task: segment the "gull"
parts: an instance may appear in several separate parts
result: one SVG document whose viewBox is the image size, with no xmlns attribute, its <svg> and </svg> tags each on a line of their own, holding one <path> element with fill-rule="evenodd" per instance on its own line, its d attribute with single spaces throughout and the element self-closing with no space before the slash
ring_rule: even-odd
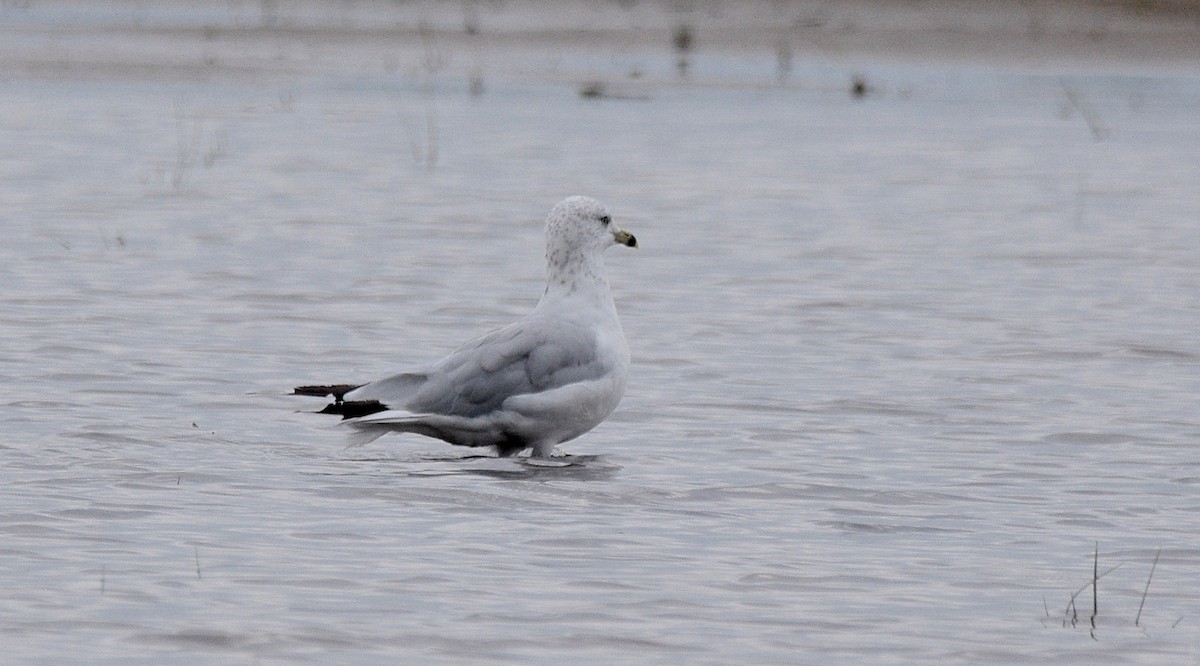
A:
<svg viewBox="0 0 1200 666">
<path fill-rule="evenodd" d="M 389 432 L 412 433 L 437 438 L 457 446 L 494 447 L 499 456 L 511 456 L 529 448 L 536 457 L 551 457 L 556 446 L 590 431 L 614 411 L 626 388 L 630 356 L 606 276 L 602 253 L 611 245 L 638 246 L 635 236 L 619 228 L 603 205 L 590 197 L 570 196 L 553 207 L 545 222 L 546 282 L 545 292 L 530 314 L 502 328 L 468 341 L 437 363 L 361 385 L 349 384 L 299 386 L 293 393 L 334 399 L 319 413 L 340 414 L 351 429 L 351 445 L 364 445 Z"/>
</svg>

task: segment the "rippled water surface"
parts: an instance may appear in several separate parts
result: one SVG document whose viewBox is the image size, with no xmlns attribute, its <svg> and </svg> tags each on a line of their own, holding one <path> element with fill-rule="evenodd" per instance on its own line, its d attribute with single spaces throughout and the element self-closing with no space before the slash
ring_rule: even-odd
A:
<svg viewBox="0 0 1200 666">
<path fill-rule="evenodd" d="M 686 79 L 676 78 L 673 56 L 599 50 L 557 59 L 503 51 L 527 69 L 505 69 L 484 52 L 443 70 L 415 57 L 462 52 L 428 46 L 359 68 L 333 68 L 319 45 L 279 51 L 287 72 L 30 72 L 0 80 L 0 187 L 6 236 L 0 251 L 0 645 L 19 662 L 210 663 L 615 663 L 1010 661 L 1195 662 L 1200 656 L 1200 267 L 1200 78 L 1183 70 L 1038 69 L 892 60 L 797 62 L 700 52 Z M 438 358 L 464 339 L 523 314 L 541 294 L 541 220 L 554 201 L 576 192 L 600 197 L 642 246 L 609 250 L 608 265 L 635 365 L 619 411 L 552 461 L 497 459 L 416 437 L 390 437 L 354 450 L 289 387 L 316 381 L 360 381 Z M 608 75 L 616 92 L 588 99 L 578 86 Z M 871 83 L 862 100 L 847 92 L 855 72 Z M 122 47 L 122 32 L 88 38 Z M 1093 628 L 1093 564 L 1100 574 Z"/>
</svg>

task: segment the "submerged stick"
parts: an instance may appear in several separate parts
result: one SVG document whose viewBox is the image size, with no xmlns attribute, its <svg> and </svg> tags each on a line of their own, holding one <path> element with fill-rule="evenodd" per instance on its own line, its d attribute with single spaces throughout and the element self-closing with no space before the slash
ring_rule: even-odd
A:
<svg viewBox="0 0 1200 666">
<path fill-rule="evenodd" d="M 1096 618 L 1098 614 L 1098 581 L 1099 577 L 1098 572 L 1098 540 L 1095 545 L 1094 558 L 1093 578 L 1092 582 L 1093 598 L 1093 612 L 1090 621 L 1094 636 L 1094 631 L 1096 624 Z"/>
<path fill-rule="evenodd" d="M 1162 551 L 1161 546 L 1157 551 L 1149 573 L 1135 620 L 1135 626 L 1140 626 L 1140 616 L 1142 612 L 1154 571 Z"/>
<path fill-rule="evenodd" d="M 1070 104 L 1080 113 L 1088 127 L 1095 141 L 1100 141 L 1108 137 L 1108 130 L 1098 117 L 1075 90 L 1068 85 L 1064 78 L 1060 77 L 1059 82 Z"/>
<path fill-rule="evenodd" d="M 1090 587 L 1095 587 L 1096 582 L 1116 570 L 1120 568 L 1123 564 L 1116 564 L 1098 575 L 1094 569 L 1093 580 L 1090 580 L 1070 595 L 1069 601 L 1064 611 L 1064 627 L 1069 622 L 1073 627 L 1078 619 L 1078 612 L 1076 604 L 1076 598 L 1082 593 Z"/>
</svg>

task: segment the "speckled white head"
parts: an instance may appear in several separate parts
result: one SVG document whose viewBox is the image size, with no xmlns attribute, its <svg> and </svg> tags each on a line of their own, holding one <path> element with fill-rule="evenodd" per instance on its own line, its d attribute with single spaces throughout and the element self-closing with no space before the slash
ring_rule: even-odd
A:
<svg viewBox="0 0 1200 666">
<path fill-rule="evenodd" d="M 583 196 L 573 196 L 563 200 L 554 206 L 547 218 L 545 230 L 548 250 L 561 245 L 569 251 L 590 250 L 601 251 L 614 244 L 636 247 L 636 239 L 630 234 L 620 229 L 612 220 L 605 206 L 595 199 Z"/>
<path fill-rule="evenodd" d="M 603 283 L 601 253 L 610 246 L 617 244 L 633 247 L 637 246 L 636 237 L 616 226 L 604 205 L 594 199 L 583 196 L 573 196 L 563 200 L 554 206 L 547 217 L 545 230 L 548 289 L 557 284 L 574 290 L 580 282 L 595 280 Z"/>
</svg>

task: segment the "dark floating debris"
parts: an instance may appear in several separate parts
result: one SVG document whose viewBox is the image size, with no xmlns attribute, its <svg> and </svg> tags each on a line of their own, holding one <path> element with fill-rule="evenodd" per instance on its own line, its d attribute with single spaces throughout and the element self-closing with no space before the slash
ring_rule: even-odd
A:
<svg viewBox="0 0 1200 666">
<path fill-rule="evenodd" d="M 863 99 L 868 93 L 872 92 L 872 88 L 868 84 L 864 77 L 860 75 L 855 75 L 852 79 L 850 88 L 851 96 L 856 99 Z"/>
<path fill-rule="evenodd" d="M 640 95 L 616 92 L 611 91 L 606 83 L 602 81 L 589 81 L 581 85 L 578 92 L 580 96 L 585 99 L 606 99 L 627 100 L 646 101 L 651 98 L 647 95 Z"/>
<path fill-rule="evenodd" d="M 690 51 L 693 45 L 693 35 L 692 30 L 688 24 L 681 24 L 674 30 L 672 40 L 675 48 L 678 52 L 683 53 Z"/>
<path fill-rule="evenodd" d="M 677 55 L 677 59 L 676 66 L 680 76 L 685 78 L 690 67 L 689 54 L 693 49 L 694 45 L 694 39 L 693 32 L 690 26 L 686 24 L 682 24 L 676 27 L 672 35 L 672 42 Z"/>
<path fill-rule="evenodd" d="M 596 81 L 592 81 L 584 84 L 579 91 L 580 96 L 587 99 L 594 99 L 603 97 L 605 94 L 605 86 L 602 82 Z"/>
</svg>

